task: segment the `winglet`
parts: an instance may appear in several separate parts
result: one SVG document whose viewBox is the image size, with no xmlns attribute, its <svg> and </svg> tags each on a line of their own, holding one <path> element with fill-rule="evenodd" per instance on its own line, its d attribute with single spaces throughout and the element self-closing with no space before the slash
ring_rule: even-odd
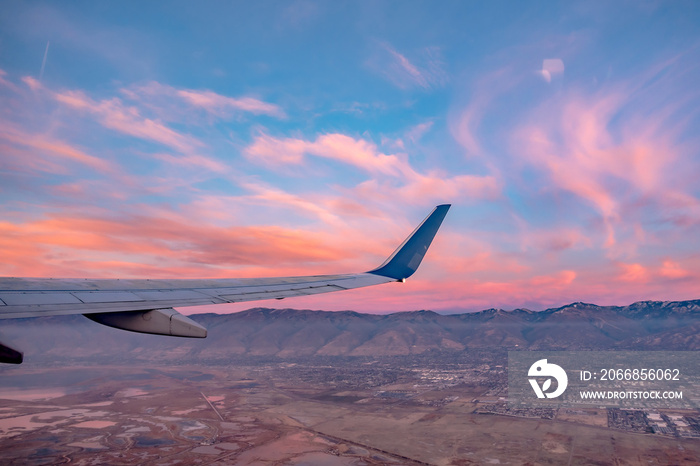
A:
<svg viewBox="0 0 700 466">
<path fill-rule="evenodd" d="M 384 263 L 377 268 L 367 272 L 391 278 L 401 281 L 411 276 L 417 269 L 421 262 L 451 205 L 446 204 L 437 206 L 401 245 L 394 252 Z"/>
</svg>

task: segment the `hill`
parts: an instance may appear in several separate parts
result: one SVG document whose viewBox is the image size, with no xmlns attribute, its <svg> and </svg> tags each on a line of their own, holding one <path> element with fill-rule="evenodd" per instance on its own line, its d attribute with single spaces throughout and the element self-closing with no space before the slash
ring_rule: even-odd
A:
<svg viewBox="0 0 700 466">
<path fill-rule="evenodd" d="M 358 356 L 373 357 L 420 354 L 433 350 L 458 351 L 475 348 L 585 350 L 700 350 L 700 300 L 676 302 L 643 301 L 626 306 L 599 306 L 581 302 L 537 312 L 525 309 L 509 311 L 490 309 L 473 313 L 443 315 L 426 310 L 380 315 L 344 312 L 256 308 L 233 314 L 198 314 L 190 317 L 209 328 L 209 337 L 203 340 L 174 338 L 130 333 L 101 326 L 81 316 L 53 317 L 5 320 L 2 327 L 2 341 L 13 342 L 24 350 L 26 361 L 85 361 L 166 360 L 175 362 L 222 361 L 240 357 L 289 358 L 317 356 Z"/>
</svg>

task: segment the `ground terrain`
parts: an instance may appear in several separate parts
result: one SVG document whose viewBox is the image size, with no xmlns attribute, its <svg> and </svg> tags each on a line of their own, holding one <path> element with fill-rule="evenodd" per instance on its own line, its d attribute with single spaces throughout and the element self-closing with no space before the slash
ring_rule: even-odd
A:
<svg viewBox="0 0 700 466">
<path fill-rule="evenodd" d="M 104 464 L 377 465 L 382 464 L 639 465 L 700 464 L 700 413 L 696 410 L 621 409 L 599 408 L 515 409 L 508 404 L 508 350 L 700 350 L 700 301 L 648 302 L 617 307 L 578 303 L 539 312 L 491 310 L 445 317 L 426 310 L 384 316 L 343 312 L 254 309 L 231 315 L 208 314 L 192 316 L 209 329 L 208 339 L 182 339 L 130 333 L 101 326 L 80 316 L 4 320 L 0 340 L 25 351 L 25 364 L 0 367 L 0 464 Z"/>
<path fill-rule="evenodd" d="M 463 465 L 468 464 L 558 465 L 611 464 L 625 465 L 700 464 L 700 440 L 609 428 L 605 409 L 574 410 L 560 409 L 552 419 L 516 417 L 483 412 L 499 396 L 485 396 L 499 387 L 476 372 L 457 381 L 449 378 L 467 370 L 453 364 L 451 369 L 436 370 L 422 366 L 426 361 L 405 361 L 402 370 L 386 370 L 385 364 L 397 368 L 400 361 L 337 360 L 335 365 L 302 360 L 294 362 L 256 361 L 247 366 L 113 366 L 2 368 L 0 396 L 0 463 L 5 464 L 253 464 L 360 465 L 393 464 Z"/>
</svg>

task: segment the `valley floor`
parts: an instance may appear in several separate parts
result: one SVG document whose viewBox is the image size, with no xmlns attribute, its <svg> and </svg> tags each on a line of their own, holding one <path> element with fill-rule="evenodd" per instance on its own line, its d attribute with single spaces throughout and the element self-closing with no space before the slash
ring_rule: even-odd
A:
<svg viewBox="0 0 700 466">
<path fill-rule="evenodd" d="M 614 464 L 625 465 L 700 464 L 700 438 L 683 438 L 673 431 L 652 434 L 649 429 L 610 424 L 608 409 L 560 410 L 553 412 L 510 413 L 498 409 L 503 377 L 495 366 L 488 366 L 490 379 L 475 369 L 487 363 L 476 358 L 473 369 L 453 365 L 452 371 L 418 364 L 401 367 L 380 361 L 349 361 L 345 364 L 282 362 L 209 366 L 79 366 L 67 368 L 33 367 L 2 368 L 0 372 L 0 463 L 5 464 L 182 464 L 357 465 L 408 464 L 463 465 L 469 464 L 552 465 Z M 700 416 L 695 410 L 665 414 L 692 420 Z"/>
</svg>

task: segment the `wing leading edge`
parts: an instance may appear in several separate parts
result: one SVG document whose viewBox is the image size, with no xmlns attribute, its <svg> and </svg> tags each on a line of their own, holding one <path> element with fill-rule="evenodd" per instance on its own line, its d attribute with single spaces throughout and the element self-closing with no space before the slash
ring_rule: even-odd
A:
<svg viewBox="0 0 700 466">
<path fill-rule="evenodd" d="M 428 216 L 381 266 L 364 273 L 294 277 L 225 279 L 183 279 L 161 280 L 135 279 L 52 279 L 30 278 L 0 278 L 0 319 L 58 315 L 83 314 L 95 321 L 109 326 L 137 332 L 201 338 L 206 336 L 206 329 L 172 308 L 211 304 L 232 303 L 310 295 L 370 286 L 396 281 L 403 281 L 416 271 L 451 205 L 439 205 Z M 6 358 L 0 350 L 0 362 L 21 362 L 21 354 Z"/>
</svg>

